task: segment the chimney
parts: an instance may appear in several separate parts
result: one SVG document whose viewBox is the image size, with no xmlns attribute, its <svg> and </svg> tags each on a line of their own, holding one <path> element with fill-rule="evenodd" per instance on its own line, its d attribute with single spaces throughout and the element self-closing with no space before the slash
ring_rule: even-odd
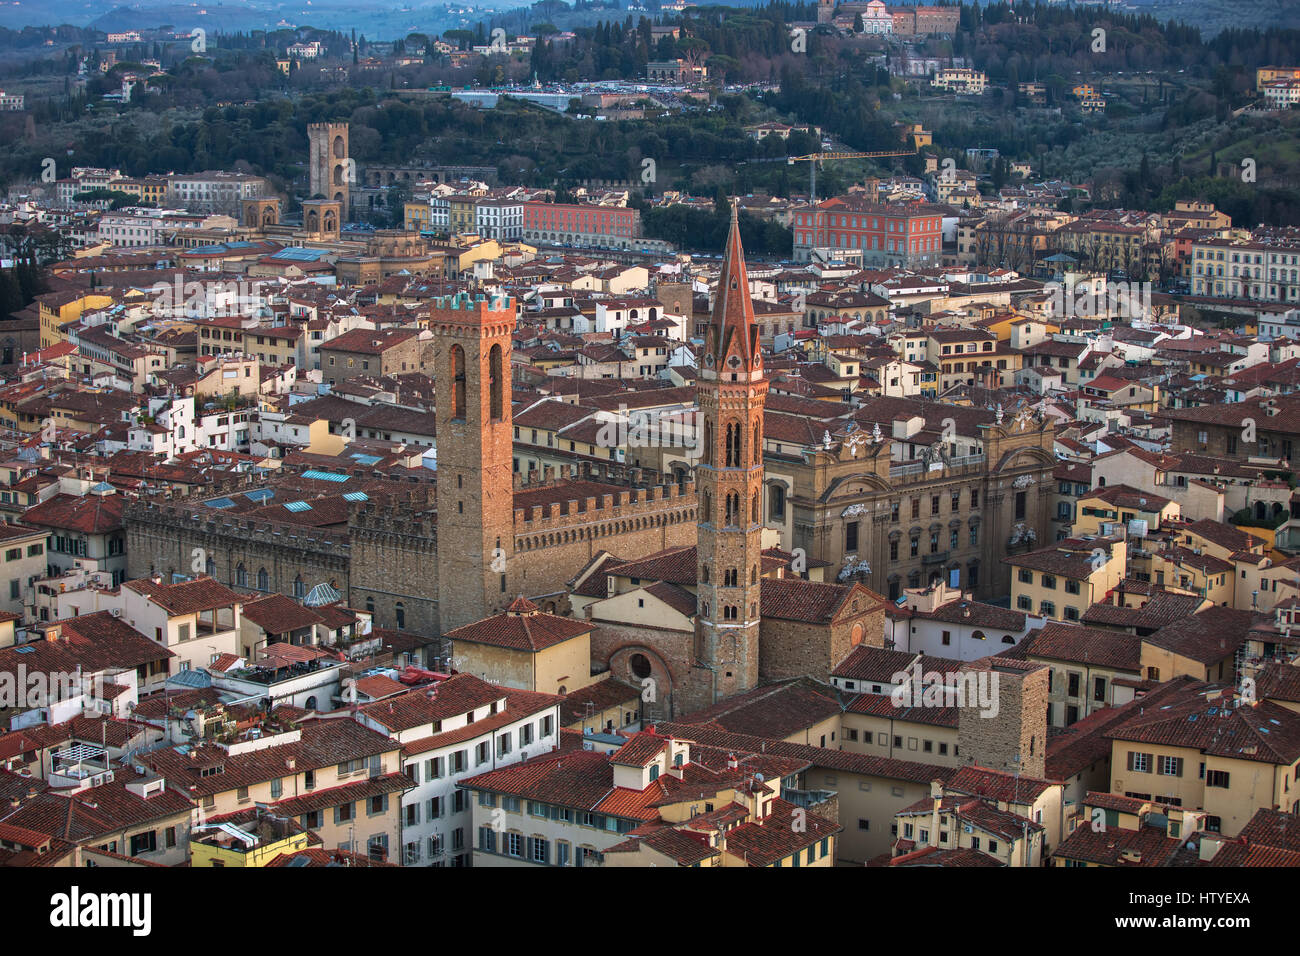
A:
<svg viewBox="0 0 1300 956">
<path fill-rule="evenodd" d="M 1201 861 L 1212 861 L 1226 841 L 1220 835 L 1203 832 L 1200 839 L 1198 856 Z"/>
<path fill-rule="evenodd" d="M 940 827 L 940 814 L 943 796 L 943 786 L 942 781 L 936 779 L 931 782 L 932 813 L 930 829 L 932 844 L 938 847 Z"/>
</svg>

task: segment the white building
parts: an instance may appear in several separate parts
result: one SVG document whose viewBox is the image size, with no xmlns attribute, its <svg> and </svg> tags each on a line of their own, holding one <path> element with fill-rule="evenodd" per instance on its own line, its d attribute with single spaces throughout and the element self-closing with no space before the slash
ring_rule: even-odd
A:
<svg viewBox="0 0 1300 956">
<path fill-rule="evenodd" d="M 552 751 L 560 745 L 559 697 L 497 686 L 468 674 L 460 674 L 433 685 L 407 691 L 393 680 L 392 695 L 361 707 L 356 717 L 362 724 L 403 743 L 405 770 L 415 787 L 404 794 L 402 802 L 403 865 L 410 866 L 469 866 L 473 848 L 471 794 L 456 785 L 465 778 Z M 364 677 L 357 685 L 359 691 L 369 686 Z"/>
</svg>

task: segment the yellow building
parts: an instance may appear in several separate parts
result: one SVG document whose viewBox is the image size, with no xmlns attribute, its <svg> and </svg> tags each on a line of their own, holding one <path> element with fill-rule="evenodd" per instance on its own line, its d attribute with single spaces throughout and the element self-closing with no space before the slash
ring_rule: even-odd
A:
<svg viewBox="0 0 1300 956">
<path fill-rule="evenodd" d="M 1146 522 L 1146 533 L 1156 532 L 1166 523 L 1181 516 L 1179 503 L 1155 493 L 1124 485 L 1111 485 L 1094 489 L 1078 500 L 1077 517 L 1071 529 L 1074 535 L 1101 535 L 1107 533 L 1103 526 L 1123 525 L 1126 529 L 1134 520 Z"/>
<path fill-rule="evenodd" d="M 1235 837 L 1260 807 L 1276 807 L 1292 814 L 1300 810 L 1300 721 L 1300 715 L 1269 701 L 1260 701 L 1218 684 L 1191 682 L 1173 694 L 1164 696 L 1159 707 L 1143 708 L 1107 733 L 1112 740 L 1110 792 L 1206 812 L 1205 831 Z"/>
<path fill-rule="evenodd" d="M 1267 85 L 1281 81 L 1300 82 L 1300 67 L 1286 67 L 1271 66 L 1257 68 L 1256 75 L 1257 79 L 1256 90 L 1262 92 Z"/>
<path fill-rule="evenodd" d="M 431 229 L 432 215 L 432 209 L 428 202 L 409 202 L 404 204 L 404 228 L 408 231 L 417 232 Z"/>
<path fill-rule="evenodd" d="M 1008 557 L 1003 560 L 1014 568 L 1012 579 L 1012 606 L 1016 609 L 1058 621 L 1078 621 L 1089 606 L 1099 601 L 1125 577 L 1127 564 L 1127 542 L 1118 538 L 1069 538 L 1046 549 Z"/>
<path fill-rule="evenodd" d="M 190 841 L 190 865 L 195 868 L 264 867 L 280 855 L 308 848 L 320 842 L 295 821 L 253 810 L 209 819 L 207 823 L 193 828 Z"/>
<path fill-rule="evenodd" d="M 1142 676 L 1142 642 L 1139 637 L 1119 631 L 1051 622 L 1021 643 L 1026 660 L 1044 663 L 1050 668 L 1048 699 L 1048 724 L 1054 727 L 1067 727 L 1087 717 L 1095 710 L 1127 702 L 1131 697 L 1123 682 L 1136 683 Z"/>
<path fill-rule="evenodd" d="M 544 613 L 534 604 L 521 596 L 501 613 L 447 632 L 443 635 L 453 645 L 453 667 L 457 672 L 473 674 L 487 681 L 518 689 L 563 695 L 592 684 L 590 640 L 592 626 L 590 622 Z"/>
<path fill-rule="evenodd" d="M 113 297 L 101 293 L 63 292 L 55 292 L 36 296 L 40 329 L 40 348 L 46 348 L 68 340 L 61 327 L 67 323 L 80 319 L 85 312 L 107 308 L 113 304 Z"/>
<path fill-rule="evenodd" d="M 1069 822 L 1069 837 L 1052 853 L 1052 865 L 1056 867 L 1156 867 L 1168 865 L 1190 834 L 1203 830 L 1206 815 L 1202 812 L 1151 800 L 1106 793 L 1089 792 Z"/>
</svg>

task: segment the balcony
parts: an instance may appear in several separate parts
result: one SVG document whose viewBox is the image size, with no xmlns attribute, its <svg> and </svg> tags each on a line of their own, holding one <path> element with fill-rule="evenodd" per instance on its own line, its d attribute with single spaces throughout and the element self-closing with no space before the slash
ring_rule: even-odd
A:
<svg viewBox="0 0 1300 956">
<path fill-rule="evenodd" d="M 943 564 L 948 561 L 950 551 L 946 551 L 932 553 L 922 556 L 921 562 L 923 566 L 937 564 Z"/>
</svg>

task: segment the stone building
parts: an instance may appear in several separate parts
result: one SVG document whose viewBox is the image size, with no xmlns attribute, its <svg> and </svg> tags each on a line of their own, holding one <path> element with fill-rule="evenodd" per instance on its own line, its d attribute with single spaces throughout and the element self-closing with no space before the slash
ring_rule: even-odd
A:
<svg viewBox="0 0 1300 956">
<path fill-rule="evenodd" d="M 698 710 L 772 680 L 827 673 L 860 642 L 883 645 L 884 601 L 862 584 L 830 584 L 798 578 L 800 557 L 764 547 L 763 500 L 764 403 L 767 388 L 737 222 L 734 211 L 711 321 L 705 331 L 704 357 L 697 387 L 702 426 L 701 457 L 696 472 L 699 506 L 696 546 L 668 549 L 626 562 L 602 552 L 570 582 L 573 610 L 593 621 L 592 654 L 597 666 L 608 666 L 614 678 L 643 686 L 643 714 L 668 718 Z M 624 554 L 636 553 L 613 543 Z"/>
<path fill-rule="evenodd" d="M 349 158 L 349 123 L 314 123 L 308 125 L 309 149 L 309 198 L 317 196 L 339 202 L 341 216 L 346 217 L 350 210 L 350 190 L 356 178 L 354 162 Z"/>
</svg>

